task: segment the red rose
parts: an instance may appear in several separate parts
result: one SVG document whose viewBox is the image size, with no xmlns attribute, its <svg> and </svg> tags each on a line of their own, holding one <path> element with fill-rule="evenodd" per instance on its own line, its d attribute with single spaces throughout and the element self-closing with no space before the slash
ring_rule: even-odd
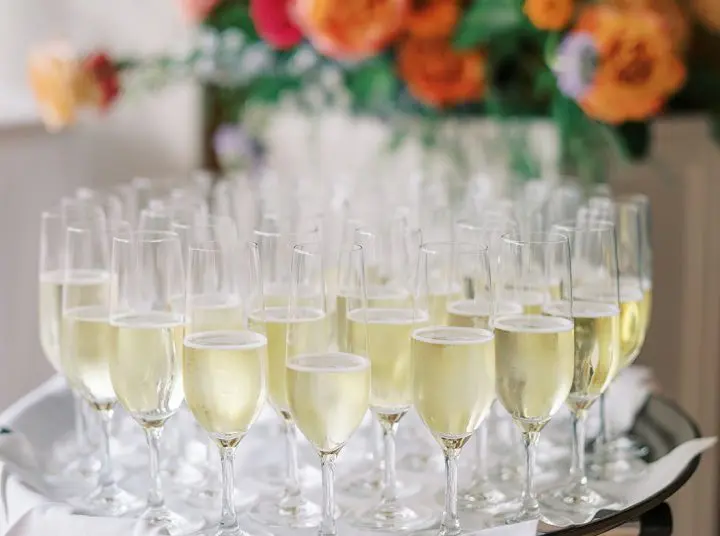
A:
<svg viewBox="0 0 720 536">
<path fill-rule="evenodd" d="M 300 30 L 291 18 L 290 11 L 294 2 L 290 0 L 250 0 L 250 14 L 257 32 L 268 44 L 277 49 L 288 49 L 296 45 L 302 40 L 303 36 Z"/>
<path fill-rule="evenodd" d="M 88 55 L 83 62 L 83 70 L 91 74 L 96 81 L 97 86 L 99 90 L 99 105 L 101 109 L 107 109 L 116 99 L 120 92 L 120 83 L 118 73 L 116 68 L 108 54 L 101 52 Z"/>
</svg>

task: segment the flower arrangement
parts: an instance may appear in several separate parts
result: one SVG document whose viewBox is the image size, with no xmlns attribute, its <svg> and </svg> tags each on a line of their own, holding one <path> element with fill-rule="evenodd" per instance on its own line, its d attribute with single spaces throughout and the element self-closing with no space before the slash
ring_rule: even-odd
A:
<svg viewBox="0 0 720 536">
<path fill-rule="evenodd" d="M 117 59 L 96 51 L 80 59 L 58 45 L 40 49 L 30 57 L 30 78 L 44 117 L 52 129 L 72 123 L 76 111 L 83 108 L 107 109 L 121 93 L 120 77 L 153 71 L 155 81 L 190 76 L 207 85 L 221 102 L 219 123 L 235 122 L 248 101 L 276 102 L 284 95 L 318 85 L 323 68 L 334 71 L 354 113 L 379 114 L 392 123 L 392 117 L 415 115 L 432 122 L 449 117 L 487 115 L 499 118 L 550 117 L 557 125 L 565 159 L 583 159 L 599 139 L 614 139 L 629 156 L 643 157 L 649 144 L 649 122 L 669 110 L 692 108 L 705 111 L 720 110 L 720 70 L 717 63 L 695 53 L 695 41 L 716 44 L 720 8 L 711 0 L 694 0 L 689 7 L 674 0 L 271 0 L 177 0 L 188 20 L 201 24 L 205 36 L 183 56 Z"/>
</svg>

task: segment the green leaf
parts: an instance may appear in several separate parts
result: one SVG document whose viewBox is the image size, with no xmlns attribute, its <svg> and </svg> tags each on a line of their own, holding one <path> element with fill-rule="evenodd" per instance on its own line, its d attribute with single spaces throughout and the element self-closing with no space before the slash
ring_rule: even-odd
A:
<svg viewBox="0 0 720 536">
<path fill-rule="evenodd" d="M 386 109 L 392 106 L 395 101 L 399 87 L 399 82 L 389 58 L 385 57 L 378 57 L 363 64 L 346 75 L 346 84 L 356 107 L 368 109 Z"/>
<path fill-rule="evenodd" d="M 273 77 L 263 77 L 255 79 L 251 82 L 248 91 L 249 98 L 260 102 L 271 103 L 276 102 L 284 92 L 299 89 L 301 83 L 297 78 L 289 76 L 277 76 Z"/>
<path fill-rule="evenodd" d="M 497 34 L 507 32 L 522 27 L 525 21 L 522 9 L 522 0 L 473 0 L 472 5 L 466 10 L 455 31 L 453 43 L 456 48 L 463 49 L 475 47 L 476 45 L 488 42 Z"/>
</svg>

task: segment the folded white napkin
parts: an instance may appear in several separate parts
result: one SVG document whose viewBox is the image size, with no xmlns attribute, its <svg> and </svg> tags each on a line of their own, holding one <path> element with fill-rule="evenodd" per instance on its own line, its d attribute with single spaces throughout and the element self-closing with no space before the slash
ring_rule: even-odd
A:
<svg viewBox="0 0 720 536">
<path fill-rule="evenodd" d="M 102 518 L 74 514 L 70 508 L 64 505 L 54 504 L 43 504 L 31 509 L 11 527 L 5 536 L 42 536 L 46 535 L 61 536 L 78 536 L 82 535 L 103 536 L 153 536 L 161 533 L 156 530 L 151 529 L 138 520 L 126 518 Z"/>
</svg>

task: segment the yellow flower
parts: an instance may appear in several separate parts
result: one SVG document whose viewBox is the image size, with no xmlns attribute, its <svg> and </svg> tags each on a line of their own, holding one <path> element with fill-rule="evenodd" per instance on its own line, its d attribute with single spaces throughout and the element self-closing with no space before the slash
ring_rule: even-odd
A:
<svg viewBox="0 0 720 536">
<path fill-rule="evenodd" d="M 31 52 L 28 65 L 29 80 L 37 102 L 40 114 L 48 130 L 55 131 L 74 123 L 78 110 L 89 105 L 97 106 L 101 99 L 101 93 L 94 75 L 83 68 L 83 64 L 69 45 L 59 42 L 53 42 L 42 45 Z"/>
</svg>

